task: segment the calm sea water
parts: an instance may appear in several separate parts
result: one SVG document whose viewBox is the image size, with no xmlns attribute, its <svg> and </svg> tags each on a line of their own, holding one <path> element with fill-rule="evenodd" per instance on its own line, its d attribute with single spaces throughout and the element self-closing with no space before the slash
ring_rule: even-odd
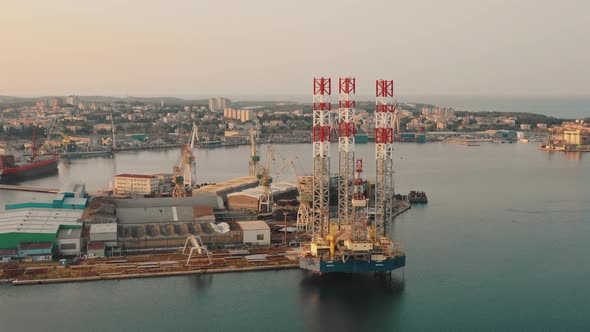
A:
<svg viewBox="0 0 590 332">
<path fill-rule="evenodd" d="M 526 112 L 542 114 L 558 118 L 575 119 L 590 117 L 590 96 L 492 96 L 430 95 L 398 95 L 397 90 L 395 93 L 399 102 L 412 103 L 425 103 L 437 105 L 443 107 L 451 107 L 461 111 L 486 111 L 509 112 Z M 260 96 L 257 100 L 293 100 L 304 103 L 311 103 L 311 97 L 307 95 L 300 95 L 295 97 L 277 96 Z M 374 100 L 374 95 L 357 94 L 357 100 L 370 101 Z M 247 95 L 242 97 L 248 99 Z"/>
<path fill-rule="evenodd" d="M 396 183 L 398 193 L 414 189 L 425 190 L 430 198 L 429 205 L 413 208 L 394 222 L 394 236 L 407 250 L 407 266 L 403 274 L 399 270 L 392 285 L 367 278 L 312 280 L 302 270 L 277 271 L 20 287 L 0 286 L 0 330 L 120 331 L 167 331 L 190 330 L 221 331 L 290 331 L 447 330 L 554 331 L 590 329 L 590 240 L 590 155 L 547 153 L 537 150 L 534 144 L 484 144 L 478 148 L 432 142 L 428 144 L 401 144 L 396 147 Z M 31 181 L 26 184 L 66 188 L 74 182 L 85 181 L 90 190 L 107 185 L 113 174 L 127 172 L 147 173 L 168 171 L 177 159 L 178 150 L 119 153 L 112 159 L 90 159 L 61 162 L 58 176 Z M 218 181 L 247 173 L 248 147 L 198 151 L 199 182 Z M 275 162 L 277 170 L 284 164 L 282 158 L 296 157 L 296 167 L 311 170 L 311 147 L 307 145 L 275 146 L 280 155 Z M 365 159 L 366 177 L 374 177 L 373 145 L 358 146 L 357 155 Z M 40 198 L 39 194 L 0 192 L 1 203 Z M 294 173 L 287 169 L 278 179 L 287 179 Z"/>
</svg>

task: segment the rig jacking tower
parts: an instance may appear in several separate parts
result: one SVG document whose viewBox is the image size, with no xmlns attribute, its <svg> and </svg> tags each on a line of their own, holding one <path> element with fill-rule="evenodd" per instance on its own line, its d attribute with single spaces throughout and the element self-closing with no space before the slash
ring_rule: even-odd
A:
<svg viewBox="0 0 590 332">
<path fill-rule="evenodd" d="M 354 177 L 355 149 L 355 139 L 356 127 L 354 121 L 356 104 L 354 98 L 356 87 L 355 78 L 339 78 L 339 98 L 338 121 L 338 132 L 339 142 L 338 146 L 339 158 L 338 199 L 338 225 L 346 224 L 351 222 L 352 206 L 352 189 Z"/>
<path fill-rule="evenodd" d="M 330 169 L 331 116 L 331 78 L 321 78 L 314 78 L 313 113 L 313 162 L 314 166 L 313 179 L 313 192 L 312 203 L 313 217 L 312 238 L 322 238 L 329 233 L 329 191 Z"/>
<path fill-rule="evenodd" d="M 396 108 L 393 102 L 393 81 L 389 80 L 376 80 L 376 87 L 375 131 L 376 170 L 375 189 L 375 240 L 387 235 L 387 220 L 392 213 L 394 192 L 393 181 L 393 155 L 394 123 L 394 115 Z"/>
</svg>

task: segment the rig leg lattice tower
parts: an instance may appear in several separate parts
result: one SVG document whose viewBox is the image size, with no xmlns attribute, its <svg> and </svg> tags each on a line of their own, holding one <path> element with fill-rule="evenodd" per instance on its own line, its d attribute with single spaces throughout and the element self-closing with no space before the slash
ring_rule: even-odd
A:
<svg viewBox="0 0 590 332">
<path fill-rule="evenodd" d="M 376 80 L 376 87 L 375 133 L 376 159 L 375 203 L 375 240 L 378 240 L 381 236 L 386 236 L 388 219 L 392 212 L 394 191 L 393 182 L 393 123 L 395 110 L 395 106 L 393 102 L 393 81 L 389 80 Z"/>
<path fill-rule="evenodd" d="M 329 193 L 330 171 L 331 112 L 331 103 L 330 99 L 331 91 L 331 78 L 314 78 L 313 113 L 313 161 L 314 165 L 313 178 L 313 196 L 312 200 L 313 218 L 312 236 L 315 238 L 322 238 L 328 234 L 329 230 Z"/>
<path fill-rule="evenodd" d="M 339 98 L 338 121 L 338 131 L 339 143 L 338 147 L 339 155 L 338 201 L 338 224 L 349 223 L 352 221 L 352 189 L 354 177 L 355 143 L 355 137 L 356 129 L 354 120 L 355 112 L 355 102 L 354 98 L 355 90 L 355 78 L 339 78 Z"/>
<path fill-rule="evenodd" d="M 351 227 L 351 238 L 355 241 L 367 241 L 367 224 L 366 226 L 367 215 L 366 211 L 367 203 L 366 198 L 364 194 L 362 174 L 363 170 L 363 164 L 362 159 L 356 159 L 356 165 L 354 183 L 354 190 L 352 198 L 352 205 L 353 209 Z"/>
</svg>

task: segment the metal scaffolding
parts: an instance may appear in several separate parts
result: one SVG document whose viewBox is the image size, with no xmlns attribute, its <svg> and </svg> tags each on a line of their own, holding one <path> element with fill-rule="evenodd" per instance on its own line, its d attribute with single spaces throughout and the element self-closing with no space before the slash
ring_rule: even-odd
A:
<svg viewBox="0 0 590 332">
<path fill-rule="evenodd" d="M 330 120 L 331 104 L 330 98 L 331 92 L 331 78 L 314 78 L 313 113 L 313 160 L 314 164 L 313 179 L 313 199 L 312 197 L 313 221 L 312 236 L 315 238 L 322 238 L 329 233 L 329 190 L 330 166 L 331 118 Z"/>
<path fill-rule="evenodd" d="M 338 220 L 339 224 L 351 222 L 352 206 L 352 188 L 354 176 L 355 140 L 355 135 L 356 129 L 354 120 L 355 112 L 355 102 L 354 98 L 355 90 L 355 78 L 339 78 L 339 98 L 338 121 L 338 131 L 339 143 L 338 147 L 339 155 L 338 199 Z"/>
<path fill-rule="evenodd" d="M 395 106 L 393 102 L 393 81 L 389 80 L 376 80 L 376 87 L 375 133 L 376 151 L 376 170 L 375 193 L 375 240 L 386 235 L 387 219 L 392 213 L 394 192 L 393 181 L 393 133 Z"/>
</svg>

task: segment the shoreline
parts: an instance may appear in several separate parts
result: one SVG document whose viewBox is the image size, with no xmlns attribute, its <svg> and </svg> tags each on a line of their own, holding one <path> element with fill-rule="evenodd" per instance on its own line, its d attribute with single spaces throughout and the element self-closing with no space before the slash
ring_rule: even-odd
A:
<svg viewBox="0 0 590 332">
<path fill-rule="evenodd" d="M 149 278 L 179 276 L 202 274 L 216 274 L 221 273 L 244 272 L 265 271 L 276 270 L 295 269 L 300 267 L 297 263 L 289 263 L 291 264 L 254 266 L 242 267 L 219 268 L 207 269 L 199 269 L 184 271 L 149 272 L 143 273 L 124 274 L 81 277 L 57 278 L 24 280 L 12 279 L 6 279 L 0 280 L 0 284 L 4 283 L 8 284 L 9 283 L 15 286 L 20 286 L 44 284 L 66 283 L 73 282 L 83 282 L 107 280 L 117 280 L 128 279 Z"/>
</svg>

